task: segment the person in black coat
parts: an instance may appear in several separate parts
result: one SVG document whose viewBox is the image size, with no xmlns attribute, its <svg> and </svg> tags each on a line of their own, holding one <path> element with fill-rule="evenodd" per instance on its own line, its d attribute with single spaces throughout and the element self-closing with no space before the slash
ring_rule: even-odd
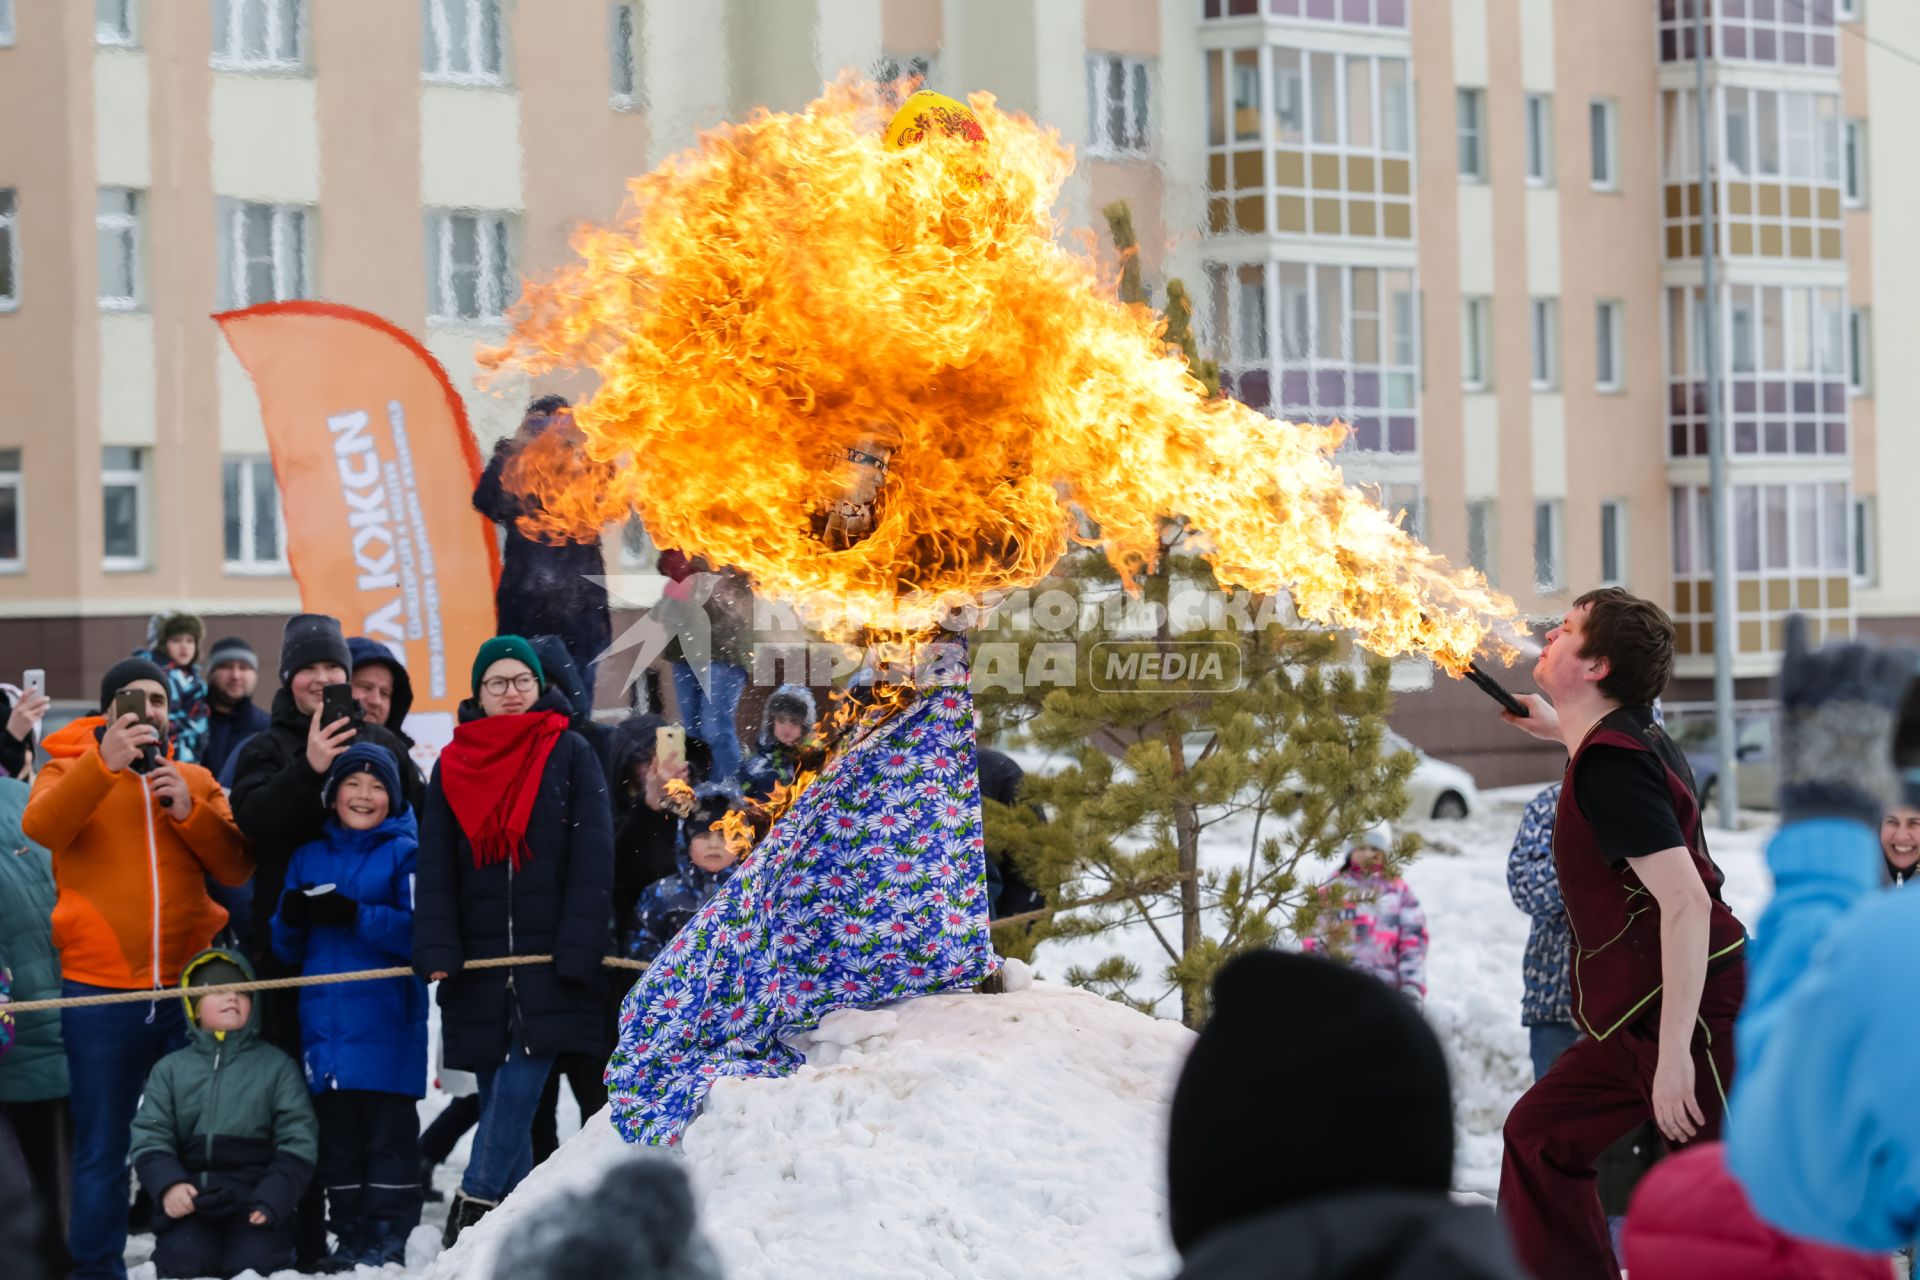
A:
<svg viewBox="0 0 1920 1280">
<path fill-rule="evenodd" d="M 472 671 L 473 700 L 462 705 L 459 726 L 436 766 L 424 810 L 414 917 L 414 969 L 425 980 L 438 982 L 445 1063 L 478 1074 L 482 1107 L 470 1161 L 448 1217 L 447 1244 L 509 1194 L 532 1166 L 530 1123 L 557 1055 L 596 1052 L 601 1048 L 607 983 L 601 963 L 611 948 L 612 819 L 602 767 L 585 740 L 569 729 L 572 713 L 559 689 L 548 687 L 534 648 L 519 636 L 499 636 L 482 645 Z M 547 965 L 462 971 L 472 959 L 551 954 Z"/>
<path fill-rule="evenodd" d="M 1027 882 L 1007 849 L 1001 847 L 990 838 L 986 847 L 990 917 L 994 919 L 1036 911 L 1046 907 L 1045 896 Z M 978 773 L 981 797 L 1011 808 L 1019 803 L 1019 795 L 1025 776 L 1023 768 L 1007 754 L 983 747 L 978 753 Z M 1047 820 L 1044 811 L 1035 803 L 1027 806 L 1042 823 Z"/>
<path fill-rule="evenodd" d="M 324 687 L 347 682 L 353 660 L 338 620 L 326 615 L 300 614 L 287 621 L 279 664 L 280 687 L 273 696 L 269 726 L 249 739 L 230 760 L 230 801 L 236 823 L 252 845 L 257 860 L 241 948 L 261 979 L 295 976 L 297 971 L 279 961 L 272 948 L 271 922 L 281 896 L 286 869 L 295 849 L 322 836 L 327 815 L 321 796 L 331 761 L 357 741 L 386 747 L 398 760 L 409 806 L 424 803 L 424 787 L 402 740 L 381 726 L 344 720 L 319 724 Z M 298 992 L 292 989 L 258 992 L 257 1020 L 262 1039 L 298 1059 L 301 1053 Z M 297 1261 L 308 1268 L 327 1254 L 321 1189 L 316 1180 L 300 1204 L 295 1236 Z"/>
<path fill-rule="evenodd" d="M 522 636 L 557 635 L 563 640 L 586 688 L 593 689 L 597 661 L 611 641 L 611 618 L 606 588 L 595 580 L 606 573 L 601 540 L 546 542 L 527 537 L 517 521 L 536 512 L 536 500 L 516 495 L 505 484 L 504 471 L 517 453 L 549 430 L 572 431 L 570 404 L 563 396 L 549 395 L 532 401 L 516 435 L 498 442 L 471 500 L 479 514 L 505 528 L 502 570 L 495 595 L 498 632 Z"/>
<path fill-rule="evenodd" d="M 208 722 L 207 746 L 199 762 L 218 778 L 222 774 L 229 759 L 253 737 L 270 726 L 270 715 L 252 701 L 257 679 L 257 659 L 251 647 L 239 637 L 227 637 L 216 641 L 207 654 Z"/>
<path fill-rule="evenodd" d="M 555 635 L 532 635 L 527 638 L 541 662 L 548 686 L 558 690 L 566 700 L 570 712 L 572 729 L 587 741 L 598 759 L 604 763 L 611 748 L 613 731 L 610 726 L 599 724 L 593 719 L 594 691 L 585 685 L 580 671 L 562 637 Z"/>
</svg>

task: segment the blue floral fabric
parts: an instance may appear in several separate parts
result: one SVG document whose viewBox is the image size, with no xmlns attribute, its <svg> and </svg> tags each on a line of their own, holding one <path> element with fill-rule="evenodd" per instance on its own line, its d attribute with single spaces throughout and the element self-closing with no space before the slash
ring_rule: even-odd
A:
<svg viewBox="0 0 1920 1280">
<path fill-rule="evenodd" d="M 1551 847 L 1562 784 L 1556 783 L 1543 790 L 1526 806 L 1508 861 L 1507 880 L 1511 899 L 1532 921 L 1524 956 L 1522 1025 L 1572 1024 L 1571 935 Z"/>
<path fill-rule="evenodd" d="M 631 1143 L 676 1144 L 717 1078 L 788 1075 L 803 1059 L 782 1037 L 812 1028 L 828 1013 L 974 986 L 999 967 L 990 943 L 973 706 L 962 666 L 956 684 L 922 684 L 918 699 L 838 752 L 727 882 L 670 941 L 622 1002 L 619 1044 L 605 1074 L 613 1123 Z"/>
</svg>

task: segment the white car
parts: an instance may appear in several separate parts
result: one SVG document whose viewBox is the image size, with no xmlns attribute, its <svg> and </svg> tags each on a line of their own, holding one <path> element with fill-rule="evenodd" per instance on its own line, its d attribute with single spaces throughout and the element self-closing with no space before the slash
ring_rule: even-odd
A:
<svg viewBox="0 0 1920 1280">
<path fill-rule="evenodd" d="M 1383 745 L 1387 751 L 1408 751 L 1416 757 L 1417 763 L 1407 782 L 1408 805 L 1401 816 L 1403 820 L 1458 820 L 1466 818 L 1479 807 L 1479 795 L 1472 777 L 1458 766 L 1434 759 L 1390 729 L 1385 732 Z"/>
</svg>

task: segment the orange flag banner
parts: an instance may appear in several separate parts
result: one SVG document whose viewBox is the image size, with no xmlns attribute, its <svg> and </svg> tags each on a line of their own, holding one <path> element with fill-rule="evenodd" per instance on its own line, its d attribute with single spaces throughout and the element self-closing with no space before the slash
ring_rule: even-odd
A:
<svg viewBox="0 0 1920 1280">
<path fill-rule="evenodd" d="M 416 339 L 375 314 L 338 304 L 297 301 L 259 305 L 214 316 L 257 390 L 282 501 L 291 565 L 305 610 L 337 616 L 347 633 L 383 641 L 407 667 L 417 697 L 408 728 L 427 745 L 450 739 L 456 705 L 468 694 L 465 663 L 495 626 L 493 592 L 501 569 L 493 528 L 470 505 L 482 466 L 461 399 L 436 360 Z"/>
</svg>

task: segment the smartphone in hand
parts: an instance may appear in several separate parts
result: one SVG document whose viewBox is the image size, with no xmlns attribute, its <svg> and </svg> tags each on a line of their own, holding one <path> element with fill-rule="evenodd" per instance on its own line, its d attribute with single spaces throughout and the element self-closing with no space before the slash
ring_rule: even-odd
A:
<svg viewBox="0 0 1920 1280">
<path fill-rule="evenodd" d="M 362 717 L 360 706 L 353 696 L 351 686 L 345 683 L 324 686 L 322 693 L 322 705 L 321 724 L 323 728 L 331 726 L 344 716 L 358 724 Z"/>
<path fill-rule="evenodd" d="M 686 759 L 685 728 L 678 725 L 665 725 L 657 728 L 655 750 L 658 769 L 663 773 L 684 765 Z"/>
<path fill-rule="evenodd" d="M 123 716 L 132 715 L 142 723 L 146 723 L 145 718 L 147 695 L 139 689 L 123 689 L 116 693 L 113 701 L 110 723 L 118 723 Z M 129 766 L 135 772 L 143 775 L 151 772 L 160 763 L 160 746 L 158 742 L 145 744 L 140 754 Z"/>
<path fill-rule="evenodd" d="M 44 669 L 29 669 L 24 672 L 22 684 L 23 693 L 30 698 L 36 695 L 44 695 L 46 687 L 46 674 Z"/>
</svg>

